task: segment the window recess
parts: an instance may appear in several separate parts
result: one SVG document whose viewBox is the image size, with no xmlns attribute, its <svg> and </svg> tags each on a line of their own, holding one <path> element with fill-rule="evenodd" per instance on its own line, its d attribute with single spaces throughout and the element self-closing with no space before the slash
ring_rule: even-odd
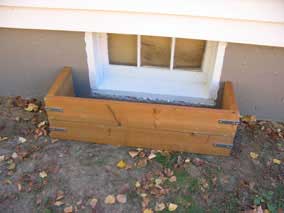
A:
<svg viewBox="0 0 284 213">
<path fill-rule="evenodd" d="M 85 37 L 91 88 L 93 93 L 105 95 L 131 96 L 138 98 L 146 98 L 165 101 L 180 101 L 204 105 L 214 105 L 218 89 L 226 43 L 221 42 L 198 40 L 184 38 L 166 37 L 142 35 L 136 35 L 105 33 L 86 33 Z"/>
</svg>

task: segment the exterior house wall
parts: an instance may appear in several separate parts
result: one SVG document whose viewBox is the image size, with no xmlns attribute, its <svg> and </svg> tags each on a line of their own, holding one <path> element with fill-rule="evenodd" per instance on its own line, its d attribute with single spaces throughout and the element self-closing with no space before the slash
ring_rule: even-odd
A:
<svg viewBox="0 0 284 213">
<path fill-rule="evenodd" d="M 237 44 L 230 43 L 227 47 L 225 55 L 221 80 L 229 80 L 233 82 L 239 107 L 242 114 L 252 114 L 256 115 L 258 119 L 270 119 L 278 121 L 284 121 L 284 48 Z"/>
<path fill-rule="evenodd" d="M 75 88 L 77 95 L 85 97 L 89 95 L 89 86 L 88 69 L 85 48 L 84 33 L 78 32 L 49 31 L 33 30 L 25 30 L 0 28 L 0 95 L 16 95 L 42 97 L 46 94 L 50 86 L 61 68 L 65 65 L 72 66 L 73 70 Z M 249 45 L 235 44 L 229 43 L 226 50 L 222 75 L 222 80 L 228 80 L 233 81 L 239 106 L 242 114 L 256 114 L 259 119 L 267 119 L 280 120 L 284 121 L 284 85 L 283 81 L 284 77 L 284 48 L 279 48 Z"/>
<path fill-rule="evenodd" d="M 0 95 L 12 95 L 10 96 L 18 95 L 30 97 L 44 97 L 56 76 L 64 65 L 72 66 L 73 70 L 75 89 L 78 96 L 88 96 L 89 92 L 88 65 L 87 67 L 84 37 L 84 32 L 45 31 L 37 30 L 24 30 L 0 28 Z"/>
</svg>

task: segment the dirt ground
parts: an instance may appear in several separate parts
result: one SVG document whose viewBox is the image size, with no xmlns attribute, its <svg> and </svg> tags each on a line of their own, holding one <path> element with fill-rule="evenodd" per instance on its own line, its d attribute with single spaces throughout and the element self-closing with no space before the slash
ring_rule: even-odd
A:
<svg viewBox="0 0 284 213">
<path fill-rule="evenodd" d="M 255 121 L 250 117 L 246 117 L 239 127 L 231 157 L 217 157 L 185 153 L 156 151 L 87 143 L 56 140 L 50 138 L 47 133 L 47 119 L 40 102 L 36 100 L 25 100 L 19 97 L 0 97 L 0 212 L 42 212 L 46 213 L 55 212 L 116 212 L 164 212 L 260 212 L 283 212 L 284 204 L 284 124 L 265 121 Z"/>
</svg>

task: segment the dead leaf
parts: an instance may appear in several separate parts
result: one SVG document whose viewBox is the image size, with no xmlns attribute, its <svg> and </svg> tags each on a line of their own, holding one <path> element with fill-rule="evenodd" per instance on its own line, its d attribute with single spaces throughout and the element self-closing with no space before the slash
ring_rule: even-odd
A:
<svg viewBox="0 0 284 213">
<path fill-rule="evenodd" d="M 64 208 L 64 213 L 72 213 L 73 211 L 73 207 L 71 206 L 67 207 Z"/>
<path fill-rule="evenodd" d="M 25 143 L 27 140 L 23 137 L 19 137 L 18 139 L 19 143 Z"/>
<path fill-rule="evenodd" d="M 18 154 L 15 152 L 14 152 L 11 157 L 14 159 L 18 158 Z"/>
<path fill-rule="evenodd" d="M 52 144 L 58 142 L 60 140 L 56 139 L 51 139 L 51 142 Z"/>
<path fill-rule="evenodd" d="M 251 152 L 249 153 L 251 158 L 255 160 L 256 159 L 257 159 L 259 155 L 258 154 L 254 152 Z"/>
<path fill-rule="evenodd" d="M 138 157 L 139 151 L 129 151 L 128 154 L 133 158 L 135 158 L 137 155 Z"/>
<path fill-rule="evenodd" d="M 7 140 L 8 140 L 8 137 L 1 137 L 0 135 L 0 142 Z"/>
<path fill-rule="evenodd" d="M 46 178 L 47 177 L 47 173 L 44 171 L 43 171 L 39 173 L 39 176 L 42 178 Z"/>
<path fill-rule="evenodd" d="M 177 179 L 176 176 L 171 176 L 173 177 L 170 177 L 169 181 L 172 182 L 176 182 Z"/>
<path fill-rule="evenodd" d="M 146 166 L 147 166 L 147 158 L 142 158 L 144 159 L 139 159 L 135 164 L 137 168 L 142 168 Z"/>
<path fill-rule="evenodd" d="M 22 185 L 19 183 L 17 183 L 17 187 L 20 192 L 22 191 Z"/>
<path fill-rule="evenodd" d="M 64 202 L 62 201 L 56 201 L 54 204 L 54 205 L 59 207 L 60 206 L 64 205 Z M 72 211 L 71 210 L 71 212 L 72 212 Z"/>
<path fill-rule="evenodd" d="M 173 176 L 174 172 L 169 168 L 165 168 L 164 170 L 164 174 L 168 177 L 169 177 Z"/>
<path fill-rule="evenodd" d="M 11 185 L 12 183 L 12 181 L 8 179 L 6 179 L 5 178 L 4 183 L 7 184 Z"/>
<path fill-rule="evenodd" d="M 142 207 L 143 209 L 148 207 L 148 206 L 150 202 L 150 201 L 149 197 L 142 197 Z"/>
<path fill-rule="evenodd" d="M 146 193 L 142 193 L 139 195 L 143 198 L 147 197 L 147 194 Z"/>
<path fill-rule="evenodd" d="M 13 162 L 10 162 L 7 168 L 9 169 L 7 170 L 14 170 L 16 168 L 16 164 L 12 161 Z"/>
<path fill-rule="evenodd" d="M 162 180 L 160 178 L 156 178 L 155 180 L 155 184 L 158 185 L 162 184 Z"/>
<path fill-rule="evenodd" d="M 56 194 L 56 200 L 58 201 L 64 198 L 64 192 L 60 190 L 60 192 L 59 190 Z"/>
<path fill-rule="evenodd" d="M 165 204 L 161 202 L 162 203 L 156 203 L 155 208 L 154 210 L 157 211 L 163 211 L 166 207 L 166 205 Z"/>
<path fill-rule="evenodd" d="M 27 110 L 25 111 L 33 112 L 37 112 L 39 110 L 39 106 L 33 103 L 29 103 L 27 107 L 23 109 Z"/>
<path fill-rule="evenodd" d="M 127 201 L 127 196 L 124 194 L 118 194 L 116 197 L 117 201 L 122 204 L 126 203 Z"/>
<path fill-rule="evenodd" d="M 127 165 L 125 161 L 124 160 L 120 160 L 117 164 L 116 166 L 120 169 L 125 169 Z"/>
<path fill-rule="evenodd" d="M 153 213 L 153 210 L 148 208 L 144 210 L 143 213 Z"/>
<path fill-rule="evenodd" d="M 179 206 L 173 203 L 169 203 L 168 208 L 169 211 L 175 211 L 178 207 Z"/>
<path fill-rule="evenodd" d="M 104 200 L 105 204 L 114 204 L 115 202 L 116 201 L 114 196 L 113 195 L 109 195 L 105 198 L 105 202 Z"/>
<path fill-rule="evenodd" d="M 6 156 L 2 155 L 0 157 L 0 162 L 4 161 L 5 159 L 5 157 Z"/>
<path fill-rule="evenodd" d="M 244 115 L 246 116 L 242 116 L 241 119 L 242 122 L 251 123 L 257 122 L 256 121 L 256 116 L 254 115 Z"/>
<path fill-rule="evenodd" d="M 76 205 L 80 206 L 82 203 L 83 202 L 81 198 L 77 203 L 76 201 Z"/>
<path fill-rule="evenodd" d="M 139 156 L 140 158 L 144 158 L 146 156 L 145 152 L 141 151 L 140 153 L 139 151 Z"/>
<path fill-rule="evenodd" d="M 98 200 L 96 198 L 92 198 L 90 202 L 91 207 L 94 209 L 96 207 Z"/>
<path fill-rule="evenodd" d="M 191 162 L 190 158 L 186 158 L 184 162 L 186 163 L 190 163 Z"/>
<path fill-rule="evenodd" d="M 149 160 L 151 160 L 155 158 L 156 156 L 156 154 L 154 153 L 150 153 L 150 155 L 148 157 Z"/>
<path fill-rule="evenodd" d="M 141 183 L 138 181 L 136 181 L 135 186 L 137 188 L 141 187 Z"/>
<path fill-rule="evenodd" d="M 282 162 L 278 159 L 273 159 L 273 163 L 276 164 L 280 165 L 281 163 Z"/>
<path fill-rule="evenodd" d="M 43 121 L 41 122 L 36 126 L 39 128 L 43 127 L 47 125 L 47 121 Z"/>
</svg>

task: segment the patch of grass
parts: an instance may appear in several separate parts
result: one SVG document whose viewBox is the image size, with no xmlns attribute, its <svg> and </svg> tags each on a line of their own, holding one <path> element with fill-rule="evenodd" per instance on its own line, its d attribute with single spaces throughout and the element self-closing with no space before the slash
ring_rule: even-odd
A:
<svg viewBox="0 0 284 213">
<path fill-rule="evenodd" d="M 178 170 L 174 172 L 177 179 L 176 183 L 175 183 L 178 187 L 183 188 L 187 188 L 189 192 L 193 193 L 197 193 L 199 189 L 199 183 L 198 179 L 192 177 L 184 170 Z"/>
<path fill-rule="evenodd" d="M 278 208 L 284 208 L 284 184 L 281 184 L 277 186 L 276 189 L 275 193 L 274 194 L 274 199 L 276 204 Z"/>
<path fill-rule="evenodd" d="M 270 212 L 275 213 L 276 213 L 279 208 L 284 208 L 284 185 L 282 184 L 281 184 L 277 186 L 275 191 L 274 192 L 269 190 L 268 191 L 264 191 L 258 195 L 255 196 L 254 200 L 254 204 L 258 206 L 258 205 L 262 205 L 265 204 Z"/>
<path fill-rule="evenodd" d="M 189 191 L 193 193 L 194 193 L 198 192 L 199 188 L 199 183 L 197 179 L 193 178 L 192 177 L 189 181 L 188 188 Z"/>
<path fill-rule="evenodd" d="M 230 194 L 225 195 L 225 199 L 221 205 L 216 207 L 215 206 L 215 210 L 217 210 L 217 212 L 220 212 L 220 210 L 223 212 L 228 212 L 232 213 L 237 212 L 235 213 L 239 212 L 239 202 L 237 198 L 234 194 L 228 193 Z"/>
<path fill-rule="evenodd" d="M 203 208 L 202 208 L 193 200 L 192 196 L 188 195 L 186 196 L 181 196 L 177 198 L 176 203 L 177 203 L 179 207 L 178 212 L 195 213 L 202 213 L 204 212 Z"/>
<path fill-rule="evenodd" d="M 99 166 L 102 166 L 106 164 L 105 160 L 103 159 L 98 159 L 94 162 Z"/>
<path fill-rule="evenodd" d="M 173 166 L 176 162 L 179 154 L 177 153 L 172 153 L 168 156 L 166 156 L 160 153 L 157 153 L 155 159 L 155 160 L 161 164 L 165 167 L 168 168 L 172 168 Z"/>
</svg>

